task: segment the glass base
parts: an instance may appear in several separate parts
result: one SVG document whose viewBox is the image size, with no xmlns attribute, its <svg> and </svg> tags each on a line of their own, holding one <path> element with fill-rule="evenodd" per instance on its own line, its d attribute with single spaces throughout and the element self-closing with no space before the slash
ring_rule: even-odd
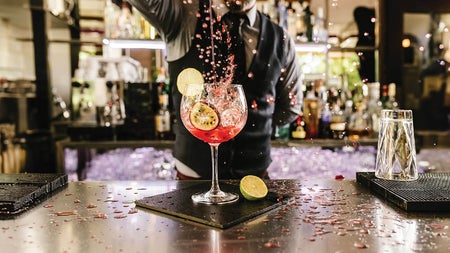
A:
<svg viewBox="0 0 450 253">
<path fill-rule="evenodd" d="M 398 174 L 384 175 L 375 174 L 376 177 L 380 179 L 388 180 L 399 181 L 414 181 L 418 179 L 418 175 L 412 175 L 406 176 L 402 174 Z"/>
<path fill-rule="evenodd" d="M 238 200 L 240 196 L 234 193 L 231 193 L 220 191 L 213 194 L 210 190 L 206 192 L 193 194 L 191 197 L 192 199 L 195 203 L 210 204 L 225 204 L 232 203 Z"/>
</svg>

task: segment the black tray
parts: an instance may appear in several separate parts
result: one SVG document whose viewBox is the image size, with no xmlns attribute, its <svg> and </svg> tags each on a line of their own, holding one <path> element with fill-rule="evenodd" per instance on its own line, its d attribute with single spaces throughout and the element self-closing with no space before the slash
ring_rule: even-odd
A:
<svg viewBox="0 0 450 253">
<path fill-rule="evenodd" d="M 387 180 L 376 178 L 374 172 L 356 172 L 356 181 L 369 188 L 374 193 L 397 206 L 406 211 L 419 212 L 437 212 L 450 211 L 450 173 L 431 173 L 419 174 L 419 178 L 414 181 L 399 181 Z"/>
<path fill-rule="evenodd" d="M 66 185 L 68 180 L 67 175 L 61 174 L 51 174 L 29 173 L 23 173 L 19 174 L 0 174 L 0 217 L 6 217 L 20 213 L 26 210 L 32 206 L 40 202 L 44 197 L 65 185 Z"/>
<path fill-rule="evenodd" d="M 191 196 L 192 194 L 205 191 L 210 188 L 210 183 L 202 183 L 193 186 L 158 195 L 147 197 L 136 201 L 136 205 L 145 208 L 189 221 L 199 223 L 218 228 L 224 229 L 245 221 L 250 219 L 275 208 L 285 203 L 291 199 L 291 196 L 277 194 L 269 191 L 268 195 L 263 199 L 255 201 L 251 201 L 247 200 L 240 194 L 238 185 L 226 183 L 221 183 L 220 186 L 222 190 L 239 194 L 239 200 L 233 203 L 220 205 L 197 204 L 192 201 Z"/>
</svg>

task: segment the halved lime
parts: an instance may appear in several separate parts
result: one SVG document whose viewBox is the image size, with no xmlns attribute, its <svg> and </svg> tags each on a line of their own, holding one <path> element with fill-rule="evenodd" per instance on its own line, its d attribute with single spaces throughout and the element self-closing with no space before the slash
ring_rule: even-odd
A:
<svg viewBox="0 0 450 253">
<path fill-rule="evenodd" d="M 240 182 L 240 191 L 244 198 L 245 198 L 252 201 L 254 200 L 258 200 L 264 198 L 268 193 L 268 189 L 266 184 L 265 183 L 260 177 L 252 175 L 247 175 L 242 178 Z"/>
<path fill-rule="evenodd" d="M 201 73 L 201 72 L 194 68 L 187 68 L 182 71 L 179 74 L 177 78 L 177 87 L 179 92 L 183 95 L 196 95 L 195 91 L 196 92 L 200 90 L 201 92 L 201 85 L 204 83 L 204 79 Z M 195 84 L 200 87 L 200 89 L 195 89 L 190 88 L 189 90 L 189 94 L 186 94 L 188 84 Z"/>
<path fill-rule="evenodd" d="M 219 117 L 216 111 L 210 106 L 202 102 L 197 102 L 192 107 L 189 115 L 191 124 L 196 128 L 200 130 L 207 131 L 215 129 L 218 126 L 219 122 Z"/>
</svg>

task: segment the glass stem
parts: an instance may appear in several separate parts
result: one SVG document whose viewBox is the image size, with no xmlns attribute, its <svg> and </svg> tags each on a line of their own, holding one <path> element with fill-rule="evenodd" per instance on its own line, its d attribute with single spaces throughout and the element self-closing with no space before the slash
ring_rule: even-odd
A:
<svg viewBox="0 0 450 253">
<path fill-rule="evenodd" d="M 210 144 L 211 153 L 212 165 L 212 183 L 210 191 L 211 196 L 218 196 L 221 192 L 219 185 L 218 178 L 218 150 L 219 144 Z"/>
</svg>

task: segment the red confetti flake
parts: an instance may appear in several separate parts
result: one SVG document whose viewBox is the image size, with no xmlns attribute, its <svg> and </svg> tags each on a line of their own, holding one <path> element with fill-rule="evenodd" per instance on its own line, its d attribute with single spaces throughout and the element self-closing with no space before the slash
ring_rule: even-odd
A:
<svg viewBox="0 0 450 253">
<path fill-rule="evenodd" d="M 358 243 L 354 243 L 354 247 L 360 249 L 364 249 L 369 247 L 365 244 L 357 242 Z"/>
<path fill-rule="evenodd" d="M 240 240 L 245 240 L 246 238 L 246 236 L 242 235 L 237 236 L 237 239 Z"/>
<path fill-rule="evenodd" d="M 275 102 L 275 98 L 273 96 L 269 95 L 266 96 L 266 100 L 269 104 L 273 104 Z"/>
<path fill-rule="evenodd" d="M 430 227 L 434 229 L 447 229 L 448 227 L 446 225 L 440 224 L 430 224 Z"/>
<path fill-rule="evenodd" d="M 77 199 L 76 200 L 75 198 L 74 203 L 81 203 L 81 200 Z"/>
<path fill-rule="evenodd" d="M 97 213 L 99 214 L 94 215 L 94 218 L 107 219 L 107 215 L 102 213 Z"/>
<path fill-rule="evenodd" d="M 341 174 L 335 176 L 335 180 L 343 180 L 345 177 Z"/>
<path fill-rule="evenodd" d="M 359 232 L 361 234 L 369 234 L 369 231 L 366 229 L 360 229 Z"/>
<path fill-rule="evenodd" d="M 124 214 L 120 215 L 114 216 L 115 219 L 122 219 L 127 217 L 127 215 Z"/>
<path fill-rule="evenodd" d="M 63 211 L 59 212 L 54 213 L 58 216 L 69 216 L 74 215 L 78 212 L 74 211 Z"/>
<path fill-rule="evenodd" d="M 118 200 L 112 199 L 108 199 L 103 202 L 113 202 L 111 203 L 115 202 L 118 202 Z"/>
<path fill-rule="evenodd" d="M 264 247 L 267 248 L 279 248 L 280 246 L 280 245 L 277 239 L 273 238 L 268 241 L 269 242 L 264 243 Z"/>
<path fill-rule="evenodd" d="M 97 206 L 93 204 L 89 204 L 87 207 L 87 208 L 92 209 L 92 208 L 96 208 Z"/>
<path fill-rule="evenodd" d="M 287 233 L 291 232 L 290 231 L 290 229 L 286 228 L 282 229 L 282 232 Z"/>
<path fill-rule="evenodd" d="M 251 108 L 255 110 L 259 109 L 258 108 L 258 105 L 256 101 L 254 99 L 251 104 Z"/>
<path fill-rule="evenodd" d="M 50 208 L 54 207 L 54 206 L 50 204 L 47 204 L 42 207 L 46 208 Z"/>
</svg>

